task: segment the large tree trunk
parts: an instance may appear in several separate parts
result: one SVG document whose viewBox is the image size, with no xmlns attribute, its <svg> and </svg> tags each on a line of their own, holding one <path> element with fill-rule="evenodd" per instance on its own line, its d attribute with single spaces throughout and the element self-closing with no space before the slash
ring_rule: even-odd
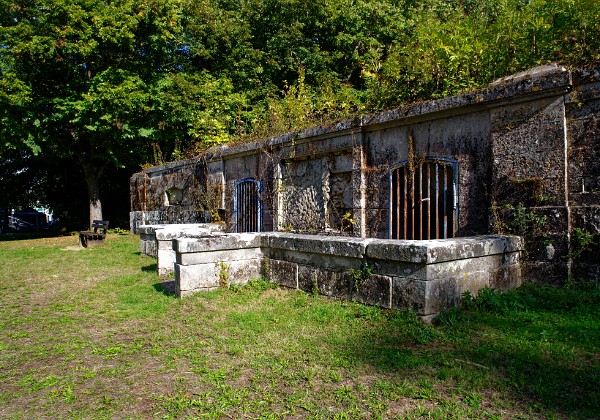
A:
<svg viewBox="0 0 600 420">
<path fill-rule="evenodd" d="M 102 211 L 102 207 L 100 197 L 100 193 L 98 181 L 98 176 L 93 167 L 89 166 L 84 166 L 84 173 L 88 191 L 90 211 L 90 227 L 94 219 L 95 220 L 103 220 Z"/>
</svg>

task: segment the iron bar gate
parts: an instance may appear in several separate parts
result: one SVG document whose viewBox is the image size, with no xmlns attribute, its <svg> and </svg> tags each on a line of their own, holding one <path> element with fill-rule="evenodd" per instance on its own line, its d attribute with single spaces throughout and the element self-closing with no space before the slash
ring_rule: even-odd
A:
<svg viewBox="0 0 600 420">
<path fill-rule="evenodd" d="M 457 224 L 457 197 L 456 190 L 457 162 L 448 159 L 427 158 L 420 167 L 411 170 L 407 162 L 397 167 L 390 172 L 390 186 L 391 192 L 390 209 L 391 213 L 390 238 L 395 239 L 414 239 L 419 240 L 451 238 L 455 236 Z"/>
<path fill-rule="evenodd" d="M 241 179 L 235 182 L 234 189 L 234 211 L 235 233 L 252 232 L 260 232 L 262 227 L 261 224 L 261 211 L 260 188 L 259 181 L 251 178 Z"/>
</svg>

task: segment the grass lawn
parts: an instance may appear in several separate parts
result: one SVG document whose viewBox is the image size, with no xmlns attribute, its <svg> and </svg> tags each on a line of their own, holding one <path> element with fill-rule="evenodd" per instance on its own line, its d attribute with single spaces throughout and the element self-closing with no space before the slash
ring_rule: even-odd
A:
<svg viewBox="0 0 600 420">
<path fill-rule="evenodd" d="M 451 418 L 592 418 L 600 416 L 600 288 L 594 284 L 574 284 L 562 289 L 528 286 L 504 295 L 487 292 L 464 307 L 444 314 L 435 326 L 425 325 L 411 313 L 384 310 L 273 287 L 262 280 L 243 288 L 224 290 L 178 299 L 167 293 L 155 272 L 155 261 L 139 254 L 139 238 L 132 235 L 109 235 L 105 245 L 77 251 L 77 237 L 0 241 L 0 418 L 149 418 L 407 418 L 420 417 Z"/>
</svg>

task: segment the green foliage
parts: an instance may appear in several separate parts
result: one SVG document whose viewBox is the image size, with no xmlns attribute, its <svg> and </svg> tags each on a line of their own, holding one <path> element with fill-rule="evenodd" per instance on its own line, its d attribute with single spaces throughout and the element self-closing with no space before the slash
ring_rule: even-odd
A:
<svg viewBox="0 0 600 420">
<path fill-rule="evenodd" d="M 536 214 L 535 209 L 529 208 L 522 203 L 518 203 L 516 206 L 506 205 L 502 210 L 506 213 L 502 219 L 498 213 L 500 209 L 495 209 L 495 228 L 496 232 L 539 238 L 545 236 L 544 227 L 546 224 L 546 216 Z"/>
<path fill-rule="evenodd" d="M 273 135 L 381 109 L 399 106 L 418 99 L 442 97 L 485 85 L 497 78 L 534 66 L 554 61 L 571 66 L 582 66 L 600 59 L 600 10 L 594 0 L 501 0 L 465 1 L 327 0 L 316 2 L 296 0 L 252 0 L 241 2 L 219 0 L 146 2 L 139 0 L 104 2 L 44 0 L 35 3 L 0 1 L 0 151 L 23 150 L 26 162 L 38 155 L 45 157 L 39 161 L 73 161 L 105 187 L 117 167 L 131 172 L 146 164 L 156 164 L 193 155 L 209 146 L 241 138 Z M 39 172 L 59 173 L 53 166 L 40 164 Z M 44 183 L 39 176 L 28 183 Z"/>
<path fill-rule="evenodd" d="M 591 250 L 592 248 L 598 244 L 595 240 L 597 234 L 584 229 L 578 228 L 574 228 L 572 238 L 573 249 L 568 256 L 568 258 L 576 259 L 580 258 L 582 254 Z"/>
<path fill-rule="evenodd" d="M 491 311 L 503 313 L 522 310 L 525 307 L 518 293 L 514 291 L 508 291 L 504 292 L 488 288 L 483 288 L 474 298 L 468 291 L 463 295 L 462 306 L 468 310 L 478 310 Z"/>
<path fill-rule="evenodd" d="M 215 267 L 218 271 L 218 275 L 219 279 L 218 283 L 220 288 L 225 288 L 229 286 L 229 269 L 226 263 L 224 262 L 217 262 L 216 264 L 215 262 Z"/>
<path fill-rule="evenodd" d="M 365 262 L 362 267 L 358 270 L 354 269 L 349 269 L 348 272 L 353 280 L 353 287 L 354 291 L 358 292 L 366 283 L 370 279 L 373 274 L 373 270 L 369 263 Z"/>
<path fill-rule="evenodd" d="M 252 290 L 260 292 L 268 290 L 277 288 L 278 286 L 277 284 L 269 281 L 264 278 L 260 277 L 261 278 L 252 279 L 248 282 L 246 287 Z"/>
</svg>

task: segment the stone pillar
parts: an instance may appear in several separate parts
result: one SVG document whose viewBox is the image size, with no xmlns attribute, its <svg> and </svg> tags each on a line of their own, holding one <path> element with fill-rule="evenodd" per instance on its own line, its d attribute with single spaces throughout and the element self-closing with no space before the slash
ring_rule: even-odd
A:
<svg viewBox="0 0 600 420">
<path fill-rule="evenodd" d="M 366 156 L 365 135 L 362 130 L 357 133 L 353 132 L 354 145 L 353 148 L 353 164 L 352 177 L 353 199 L 353 218 L 354 222 L 353 229 L 353 235 L 359 237 L 366 237 L 366 175 L 365 171 L 367 167 Z"/>
</svg>

